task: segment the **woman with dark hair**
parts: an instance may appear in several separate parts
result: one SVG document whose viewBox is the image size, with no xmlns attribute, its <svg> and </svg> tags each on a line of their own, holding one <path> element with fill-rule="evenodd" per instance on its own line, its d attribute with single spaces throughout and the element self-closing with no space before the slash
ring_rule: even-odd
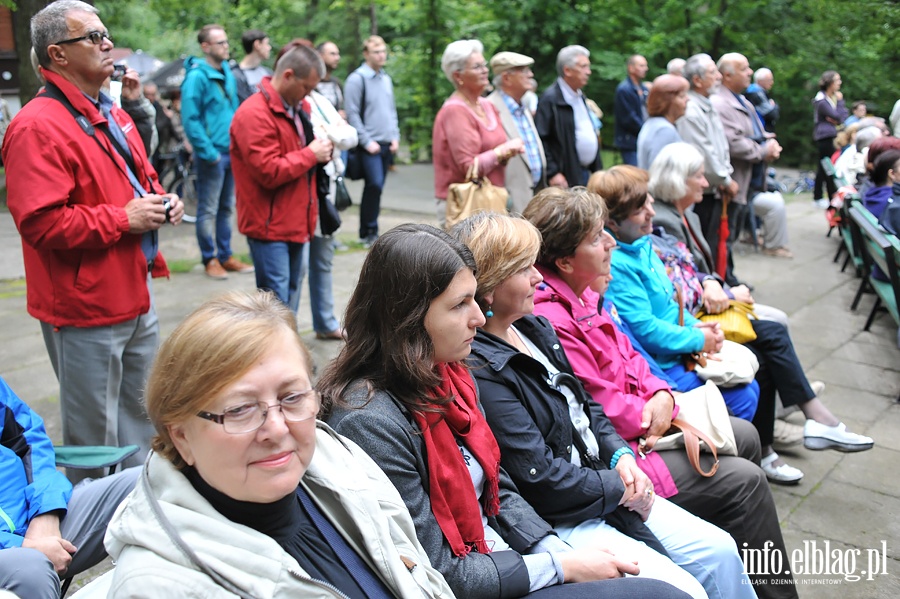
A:
<svg viewBox="0 0 900 599">
<path fill-rule="evenodd" d="M 668 581 L 691 595 L 719 598 L 756 598 L 732 538 L 724 531 L 655 495 L 651 481 L 639 467 L 626 441 L 619 436 L 600 404 L 592 400 L 577 380 L 551 324 L 545 318 L 533 316 L 535 293 L 543 278 L 534 265 L 541 245 L 541 234 L 527 220 L 494 213 L 480 213 L 460 223 L 450 232 L 470 247 L 478 265 L 476 300 L 488 317 L 476 335 L 469 362 L 480 392 L 485 414 L 501 448 L 501 462 L 521 492 L 541 516 L 553 524 L 561 537 L 576 548 L 604 544 L 620 547 L 636 556 L 642 567 L 641 575 Z M 662 555 L 653 549 L 662 545 Z"/>
<path fill-rule="evenodd" d="M 689 83 L 684 77 L 668 74 L 656 77 L 647 98 L 647 110 L 650 117 L 643 125 L 637 139 L 638 166 L 646 170 L 660 150 L 668 144 L 683 141 L 675 127 L 675 122 L 685 114 L 688 98 Z"/>
<path fill-rule="evenodd" d="M 323 395 L 323 408 L 338 431 L 359 443 L 391 479 L 412 514 L 417 534 L 434 567 L 444 575 L 456 595 L 469 598 L 554 597 L 686 597 L 683 593 L 657 580 L 621 576 L 638 573 L 638 566 L 596 547 L 573 552 L 519 494 L 500 464 L 500 450 L 480 410 L 475 384 L 464 364 L 477 329 L 485 320 L 476 301 L 475 263 L 468 247 L 431 225 L 407 225 L 394 228 L 375 241 L 364 263 L 346 313 L 347 344 L 323 374 L 319 387 Z"/>
<path fill-rule="evenodd" d="M 832 178 L 826 174 L 821 163 L 821 159 L 830 157 L 834 151 L 834 141 L 837 134 L 837 127 L 843 124 L 849 113 L 840 90 L 842 82 L 839 73 L 829 69 L 823 73 L 818 82 L 819 90 L 813 99 L 814 113 L 814 121 L 813 138 L 816 144 L 818 160 L 813 199 L 819 207 L 826 208 L 831 197 L 835 194 L 837 190 Z M 827 198 L 822 197 L 824 183 L 828 194 Z"/>
<path fill-rule="evenodd" d="M 683 448 L 651 452 L 641 451 L 639 439 L 667 431 L 676 413 L 671 391 L 666 383 L 651 374 L 649 364 L 634 348 L 615 323 L 615 315 L 603 308 L 601 295 L 605 290 L 615 241 L 605 229 L 608 214 L 602 198 L 581 188 L 566 191 L 550 188 L 535 194 L 524 215 L 543 235 L 537 266 L 545 281 L 534 291 L 535 312 L 552 323 L 570 364 L 592 400 L 602 405 L 605 413 L 635 454 L 641 453 L 636 465 L 652 480 L 654 493 L 730 533 L 739 548 L 761 549 L 767 546 L 786 552 L 772 495 L 762 470 L 757 466 L 761 452 L 757 433 L 749 422 L 731 417 L 737 448 L 737 456 L 718 455 L 719 468 L 713 477 L 701 477 L 692 466 Z M 749 572 L 755 590 L 762 598 L 797 597 L 791 575 Z M 700 455 L 705 466 L 712 462 L 712 456 Z"/>
<path fill-rule="evenodd" d="M 878 154 L 874 160 L 874 167 L 872 173 L 873 186 L 866 191 L 862 198 L 864 205 L 876 218 L 880 218 L 885 209 L 892 200 L 894 185 L 900 183 L 900 150 L 891 149 Z"/>
</svg>

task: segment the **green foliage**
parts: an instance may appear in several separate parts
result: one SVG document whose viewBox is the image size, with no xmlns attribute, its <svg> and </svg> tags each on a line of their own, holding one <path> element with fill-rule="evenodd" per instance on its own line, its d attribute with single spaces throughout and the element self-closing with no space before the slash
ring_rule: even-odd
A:
<svg viewBox="0 0 900 599">
<path fill-rule="evenodd" d="M 268 32 L 275 48 L 295 37 L 307 37 L 316 43 L 329 39 L 337 43 L 344 56 L 337 74 L 342 79 L 361 62 L 361 42 L 372 32 L 384 36 L 392 51 L 387 67 L 393 78 L 403 137 L 414 157 L 428 157 L 433 116 L 452 89 L 440 70 L 440 58 L 447 42 L 474 37 L 483 41 L 487 58 L 499 50 L 514 50 L 536 58 L 535 73 L 542 90 L 555 80 L 555 55 L 561 46 L 580 43 L 590 50 L 594 73 L 585 92 L 605 110 L 606 137 L 611 138 L 613 97 L 616 84 L 625 77 L 625 61 L 630 54 L 643 53 L 650 65 L 649 79 L 663 73 L 669 59 L 705 51 L 715 58 L 728 51 L 739 51 L 747 55 L 754 69 L 765 65 L 775 72 L 776 83 L 772 95 L 783 108 L 777 131 L 785 150 L 781 162 L 811 164 L 813 160 L 811 102 L 819 75 L 829 67 L 841 71 L 847 103 L 861 98 L 869 101 L 869 111 L 886 117 L 898 97 L 893 77 L 900 66 L 900 41 L 892 29 L 900 20 L 900 4 L 891 0 L 859 0 L 852 2 L 818 0 L 514 0 L 483 2 L 470 0 L 97 0 L 96 4 L 118 43 L 167 59 L 197 53 L 196 32 L 204 23 L 219 22 L 229 30 L 234 58 L 243 56 L 238 40 L 243 29 L 258 28 Z"/>
</svg>

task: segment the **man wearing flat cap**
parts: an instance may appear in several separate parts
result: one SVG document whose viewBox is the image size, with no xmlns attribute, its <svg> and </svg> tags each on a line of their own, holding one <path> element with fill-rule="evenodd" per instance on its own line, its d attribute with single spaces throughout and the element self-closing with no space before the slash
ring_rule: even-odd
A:
<svg viewBox="0 0 900 599">
<path fill-rule="evenodd" d="M 526 152 L 513 156 L 507 165 L 506 174 L 506 187 L 510 194 L 513 212 L 521 213 L 535 192 L 546 186 L 546 160 L 542 143 L 538 134 L 530 111 L 522 105 L 522 96 L 532 88 L 533 78 L 531 67 L 534 62 L 532 58 L 513 52 L 500 52 L 492 57 L 490 65 L 494 75 L 494 82 L 495 91 L 488 96 L 488 100 L 493 103 L 499 112 L 502 125 L 509 139 L 522 138 Z"/>
</svg>

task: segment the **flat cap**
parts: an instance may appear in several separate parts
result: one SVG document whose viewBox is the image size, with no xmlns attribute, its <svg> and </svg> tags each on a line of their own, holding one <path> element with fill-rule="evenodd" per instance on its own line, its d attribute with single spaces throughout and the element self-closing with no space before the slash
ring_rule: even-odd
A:
<svg viewBox="0 0 900 599">
<path fill-rule="evenodd" d="M 528 56 L 514 52 L 504 51 L 496 54 L 491 58 L 490 63 L 491 68 L 494 74 L 498 75 L 506 71 L 512 69 L 534 65 L 534 60 Z"/>
</svg>

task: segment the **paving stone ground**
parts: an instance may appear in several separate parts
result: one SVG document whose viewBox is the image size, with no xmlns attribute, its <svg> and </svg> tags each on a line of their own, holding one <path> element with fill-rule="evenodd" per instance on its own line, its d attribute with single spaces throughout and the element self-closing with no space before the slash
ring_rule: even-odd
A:
<svg viewBox="0 0 900 599">
<path fill-rule="evenodd" d="M 860 455 L 808 451 L 802 448 L 782 454 L 807 476 L 795 487 L 772 487 L 788 547 L 784 569 L 803 565 L 805 573 L 797 575 L 799 595 L 805 599 L 894 599 L 900 596 L 900 409 L 900 351 L 897 346 L 897 326 L 885 312 L 878 316 L 870 332 L 861 331 L 875 297 L 865 295 L 857 312 L 848 310 L 859 281 L 849 270 L 842 274 L 832 260 L 838 240 L 825 237 L 825 220 L 806 195 L 787 198 L 793 260 L 770 259 L 738 245 L 737 275 L 755 285 L 755 300 L 782 308 L 790 315 L 793 341 L 810 378 L 824 381 L 828 385 L 822 399 L 852 430 L 875 437 L 877 447 Z M 43 344 L 38 323 L 26 313 L 24 272 L 19 237 L 7 211 L 0 216 L 0 373 L 21 397 L 45 417 L 50 437 L 60 441 L 58 386 Z M 228 289 L 253 289 L 253 275 L 232 275 L 227 281 L 214 281 L 203 276 L 192 228 L 188 225 L 163 231 L 161 249 L 179 270 L 168 280 L 153 281 L 163 337 L 198 304 Z M 383 231 L 403 222 L 433 222 L 433 195 L 430 165 L 401 166 L 388 177 L 381 224 Z M 338 237 L 351 248 L 336 255 L 334 269 L 334 293 L 339 315 L 344 311 L 366 253 L 355 243 L 358 220 L 355 206 L 343 214 L 345 223 Z M 317 341 L 312 333 L 307 291 L 303 293 L 299 314 L 299 327 L 320 369 L 336 354 L 340 343 Z M 236 234 L 235 251 L 246 253 L 246 240 Z M 350 191 L 355 200 L 361 197 L 360 182 L 351 182 Z M 109 565 L 80 577 L 82 582 Z"/>
</svg>

